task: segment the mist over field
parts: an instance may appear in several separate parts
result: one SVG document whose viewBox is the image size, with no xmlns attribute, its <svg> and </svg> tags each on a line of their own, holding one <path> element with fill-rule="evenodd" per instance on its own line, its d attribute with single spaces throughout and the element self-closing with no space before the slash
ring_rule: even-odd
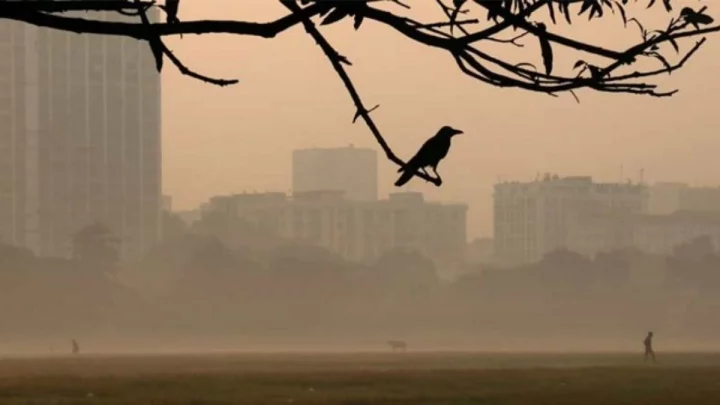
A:
<svg viewBox="0 0 720 405">
<path fill-rule="evenodd" d="M 101 257 L 68 260 L 38 258 L 21 249 L 2 247 L 0 270 L 0 354 L 61 354 L 70 352 L 70 339 L 78 340 L 83 353 L 201 353 L 243 351 L 390 351 L 387 340 L 404 340 L 412 351 L 641 351 L 644 335 L 651 330 L 656 334 L 656 351 L 717 350 L 720 327 L 711 315 L 717 307 L 719 285 L 716 271 L 720 258 L 703 238 L 679 247 L 671 256 L 662 257 L 629 250 L 601 254 L 592 260 L 568 251 L 555 251 L 536 264 L 510 268 L 468 264 L 463 274 L 451 279 L 441 278 L 433 262 L 412 251 L 393 250 L 371 264 L 350 263 L 323 249 L 282 242 L 253 247 L 216 236 L 186 233 L 163 243 L 141 262 L 109 272 L 97 271 Z M 247 235 L 257 244 L 260 239 Z"/>
</svg>

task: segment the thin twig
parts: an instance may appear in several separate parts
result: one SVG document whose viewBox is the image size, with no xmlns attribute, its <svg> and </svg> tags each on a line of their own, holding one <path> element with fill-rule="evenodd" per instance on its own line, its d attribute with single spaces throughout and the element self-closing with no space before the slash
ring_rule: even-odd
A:
<svg viewBox="0 0 720 405">
<path fill-rule="evenodd" d="M 370 116 L 377 106 L 366 110 L 344 66 L 351 62 L 335 50 L 312 22 L 312 18 L 321 14 L 335 21 L 354 18 L 356 29 L 365 21 L 389 27 L 413 41 L 448 53 L 456 62 L 460 71 L 473 79 L 493 86 L 518 88 L 554 96 L 567 91 L 579 102 L 575 90 L 588 89 L 604 92 L 636 94 L 658 97 L 672 96 L 676 91 L 660 91 L 656 84 L 635 81 L 653 77 L 679 69 L 706 43 L 704 36 L 720 31 L 720 25 L 708 25 L 700 28 L 694 27 L 681 15 L 671 19 L 665 30 L 648 32 L 640 25 L 644 40 L 624 50 L 610 49 L 553 33 L 530 19 L 545 6 L 559 8 L 569 17 L 566 5 L 586 4 L 584 0 L 539 0 L 523 3 L 476 0 L 466 3 L 494 15 L 491 26 L 471 33 L 467 31 L 479 23 L 478 18 L 455 21 L 420 22 L 391 12 L 375 8 L 372 4 L 391 2 L 406 8 L 411 6 L 398 0 L 315 1 L 301 8 L 295 0 L 280 0 L 291 12 L 275 21 L 265 22 L 231 21 L 184 21 L 177 23 L 149 23 L 143 13 L 155 5 L 154 1 L 132 0 L 0 1 L 0 19 L 13 20 L 48 28 L 70 32 L 128 37 L 150 42 L 160 70 L 164 55 L 185 75 L 220 86 L 236 83 L 237 80 L 214 79 L 190 70 L 161 40 L 165 36 L 189 34 L 201 35 L 219 33 L 271 38 L 301 23 L 319 45 L 343 82 L 356 107 L 354 122 L 362 118 L 390 160 L 402 167 L 404 163 L 392 151 Z M 541 42 L 545 69 L 538 71 L 534 62 L 514 63 L 479 46 L 486 41 L 521 47 L 519 40 L 529 34 Z M 605 66 L 594 66 L 578 60 L 579 73 L 557 73 L 560 69 L 553 69 L 551 45 L 561 45 L 576 51 L 610 59 Z M 145 17 L 141 23 L 103 21 L 64 15 L 65 11 L 112 11 L 127 15 L 140 15 Z M 665 65 L 663 69 L 654 68 L 627 73 L 628 66 L 634 65 L 638 57 L 656 57 Z M 450 21 L 470 9 L 457 10 L 446 5 L 440 0 L 436 0 Z M 682 39 L 702 37 L 689 51 L 681 52 L 679 44 Z M 679 54 L 669 59 L 660 52 L 668 42 Z M 439 185 L 441 181 L 419 171 L 418 176 Z M 522 32 L 508 39 L 502 39 L 497 36 L 517 30 Z M 465 35 L 455 38 L 452 30 L 456 25 Z M 602 7 L 612 4 L 622 7 L 619 3 L 597 3 Z M 704 7 L 694 13 L 704 13 Z M 592 7 L 591 14 L 599 11 Z"/>
</svg>

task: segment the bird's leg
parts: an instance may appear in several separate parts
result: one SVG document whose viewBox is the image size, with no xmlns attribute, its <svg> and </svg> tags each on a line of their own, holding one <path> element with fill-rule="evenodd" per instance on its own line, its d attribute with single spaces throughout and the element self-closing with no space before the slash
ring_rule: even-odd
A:
<svg viewBox="0 0 720 405">
<path fill-rule="evenodd" d="M 436 169 L 436 166 L 432 166 L 433 171 L 436 177 L 436 178 L 440 179 L 440 175 L 438 173 Z"/>
<path fill-rule="evenodd" d="M 438 182 L 437 181 L 436 185 L 440 186 L 438 185 L 442 184 L 442 179 L 439 174 L 435 168 L 433 168 L 433 170 L 435 174 L 436 178 Z"/>
<path fill-rule="evenodd" d="M 423 174 L 429 178 L 431 177 L 427 171 L 425 167 L 421 167 L 420 170 Z M 429 182 L 430 180 L 425 179 L 426 182 Z"/>
</svg>

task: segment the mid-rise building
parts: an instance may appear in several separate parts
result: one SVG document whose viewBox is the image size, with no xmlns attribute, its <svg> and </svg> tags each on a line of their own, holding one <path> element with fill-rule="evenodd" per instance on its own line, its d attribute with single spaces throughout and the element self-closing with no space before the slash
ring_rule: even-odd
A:
<svg viewBox="0 0 720 405">
<path fill-rule="evenodd" d="M 569 229 L 570 239 L 568 249 L 588 256 L 592 256 L 600 252 L 626 248 L 636 248 L 647 253 L 665 255 L 672 254 L 674 248 L 681 244 L 689 242 L 700 237 L 710 237 L 716 247 L 720 247 L 720 213 L 696 211 L 677 211 L 670 214 L 659 215 L 643 214 L 615 214 L 595 215 L 587 217 L 581 222 L 575 224 Z"/>
<path fill-rule="evenodd" d="M 0 62 L 0 238 L 6 243 L 27 247 L 41 255 L 62 257 L 69 254 L 72 235 L 84 226 L 97 221 L 102 222 L 121 239 L 122 257 L 135 258 L 159 239 L 161 201 L 160 78 L 155 68 L 153 56 L 145 41 L 121 37 L 78 34 L 47 29 L 3 19 L 0 23 L 0 51 L 4 55 Z M 129 18 L 108 13 L 81 13 L 84 18 L 111 19 Z"/>
<path fill-rule="evenodd" d="M 607 213 L 644 213 L 647 209 L 647 187 L 641 184 L 601 183 L 593 182 L 592 177 L 563 177 L 548 175 L 531 182 L 506 182 L 495 185 L 494 198 L 494 242 L 495 258 L 497 262 L 510 265 L 534 262 L 553 250 L 569 247 L 575 237 L 572 233 L 573 228 L 577 229 L 576 225 L 586 222 L 589 217 Z"/>
<path fill-rule="evenodd" d="M 661 254 L 671 254 L 676 247 L 700 237 L 709 237 L 714 243 L 716 248 L 720 248 L 720 213 L 704 211 L 678 211 L 667 215 L 645 215 L 636 217 L 632 222 L 634 233 L 634 246 L 648 253 Z"/>
<path fill-rule="evenodd" d="M 394 193 L 388 199 L 371 202 L 345 199 L 342 191 L 310 191 L 295 193 L 291 196 L 280 193 L 246 194 L 215 197 L 201 208 L 206 215 L 211 212 L 237 217 L 282 237 L 326 248 L 350 260 L 363 261 L 375 259 L 387 250 L 398 247 L 411 248 L 433 259 L 441 261 L 460 260 L 465 251 L 467 234 L 466 225 L 467 206 L 463 204 L 446 204 L 427 202 L 420 193 Z"/>
<path fill-rule="evenodd" d="M 374 201 L 378 200 L 377 152 L 374 150 L 350 146 L 341 148 L 321 148 L 294 150 L 292 160 L 292 188 L 294 193 L 299 193 L 319 191 L 343 191 L 346 199 L 360 201 Z"/>
<path fill-rule="evenodd" d="M 663 215 L 670 214 L 680 209 L 681 204 L 680 201 L 682 192 L 690 187 L 687 184 L 674 182 L 660 182 L 649 187 L 648 213 L 655 215 Z"/>
<path fill-rule="evenodd" d="M 652 214 L 663 215 L 681 211 L 710 212 L 720 212 L 720 187 L 692 187 L 684 183 L 671 183 L 663 182 L 652 185 L 649 189 L 649 212 Z"/>
<path fill-rule="evenodd" d="M 538 260 L 545 254 L 555 249 L 564 248 L 589 256 L 618 249 L 635 248 L 654 254 L 671 254 L 675 247 L 699 237 L 708 236 L 720 247 L 720 213 L 715 205 L 717 188 L 693 188 L 681 183 L 661 183 L 648 187 L 638 184 L 607 184 L 595 183 L 589 178 L 562 178 L 549 176 L 542 180 L 528 183 L 506 183 L 496 186 L 495 199 L 495 258 L 502 264 L 522 264 Z"/>
</svg>

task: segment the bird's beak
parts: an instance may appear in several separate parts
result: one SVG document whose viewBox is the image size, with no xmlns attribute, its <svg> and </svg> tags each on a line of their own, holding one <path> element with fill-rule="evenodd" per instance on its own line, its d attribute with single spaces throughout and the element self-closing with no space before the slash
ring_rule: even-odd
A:
<svg viewBox="0 0 720 405">
<path fill-rule="evenodd" d="M 454 131 L 453 129 L 453 135 L 462 134 L 463 134 L 465 133 L 461 130 L 459 130 L 455 129 Z"/>
</svg>

